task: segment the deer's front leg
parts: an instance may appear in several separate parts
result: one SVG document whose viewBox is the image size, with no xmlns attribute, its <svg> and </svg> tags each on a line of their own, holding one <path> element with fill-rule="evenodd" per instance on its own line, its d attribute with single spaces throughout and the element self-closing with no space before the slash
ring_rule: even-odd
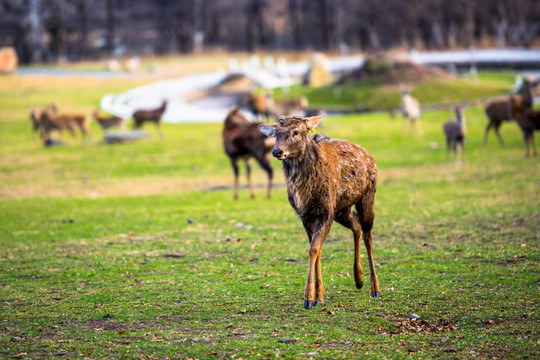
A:
<svg viewBox="0 0 540 360">
<path fill-rule="evenodd" d="M 322 279 L 321 262 L 322 244 L 323 244 L 330 229 L 332 222 L 331 217 L 326 217 L 326 218 L 316 221 L 314 225 L 303 223 L 310 238 L 309 258 L 309 267 L 304 296 L 304 306 L 307 310 L 318 304 L 323 304 L 324 300 L 324 288 Z"/>
</svg>

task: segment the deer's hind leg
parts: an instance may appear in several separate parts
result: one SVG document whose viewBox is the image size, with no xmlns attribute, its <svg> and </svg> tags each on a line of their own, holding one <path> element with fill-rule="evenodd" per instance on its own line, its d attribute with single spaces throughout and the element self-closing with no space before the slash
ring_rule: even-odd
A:
<svg viewBox="0 0 540 360">
<path fill-rule="evenodd" d="M 362 288 L 364 280 L 364 276 L 362 268 L 360 262 L 360 257 L 361 237 L 362 233 L 361 226 L 358 216 L 358 214 L 349 207 L 349 208 L 344 209 L 337 213 L 335 219 L 338 223 L 345 227 L 349 229 L 353 232 L 354 240 L 354 274 L 355 284 L 358 289 Z"/>
<path fill-rule="evenodd" d="M 366 194 L 359 204 L 358 202 L 355 207 L 358 213 L 358 218 L 360 222 L 362 230 L 362 235 L 368 256 L 370 271 L 370 275 L 371 297 L 381 297 L 378 280 L 375 269 L 372 244 L 372 229 L 375 217 L 374 206 L 375 188 Z"/>
</svg>

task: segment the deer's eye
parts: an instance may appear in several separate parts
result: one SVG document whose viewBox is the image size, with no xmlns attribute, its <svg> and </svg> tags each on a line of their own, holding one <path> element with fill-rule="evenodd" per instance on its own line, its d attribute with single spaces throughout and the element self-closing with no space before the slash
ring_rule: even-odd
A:
<svg viewBox="0 0 540 360">
<path fill-rule="evenodd" d="M 299 133 L 299 131 L 298 130 L 294 130 L 293 135 L 298 135 Z"/>
</svg>

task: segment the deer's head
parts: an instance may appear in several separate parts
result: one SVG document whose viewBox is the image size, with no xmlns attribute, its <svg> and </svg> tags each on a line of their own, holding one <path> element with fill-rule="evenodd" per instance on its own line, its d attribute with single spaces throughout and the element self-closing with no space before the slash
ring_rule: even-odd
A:
<svg viewBox="0 0 540 360">
<path fill-rule="evenodd" d="M 319 123 L 325 115 L 324 114 L 305 118 L 301 117 L 295 117 L 289 118 L 281 117 L 276 124 L 262 124 L 258 126 L 261 132 L 270 137 L 276 137 L 276 144 L 272 152 L 273 156 L 280 160 L 299 158 L 303 156 L 307 146 L 310 143 L 309 134 Z"/>
</svg>

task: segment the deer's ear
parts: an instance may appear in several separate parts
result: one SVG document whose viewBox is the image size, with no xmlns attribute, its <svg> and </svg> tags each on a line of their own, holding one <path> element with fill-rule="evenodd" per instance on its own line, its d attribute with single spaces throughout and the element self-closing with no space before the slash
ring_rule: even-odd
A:
<svg viewBox="0 0 540 360">
<path fill-rule="evenodd" d="M 305 118 L 307 130 L 310 131 L 315 128 L 326 115 L 327 114 L 323 114 L 315 116 L 306 118 Z"/>
<path fill-rule="evenodd" d="M 258 127 L 261 132 L 269 137 L 276 137 L 276 125 L 262 124 L 258 125 Z"/>
</svg>

